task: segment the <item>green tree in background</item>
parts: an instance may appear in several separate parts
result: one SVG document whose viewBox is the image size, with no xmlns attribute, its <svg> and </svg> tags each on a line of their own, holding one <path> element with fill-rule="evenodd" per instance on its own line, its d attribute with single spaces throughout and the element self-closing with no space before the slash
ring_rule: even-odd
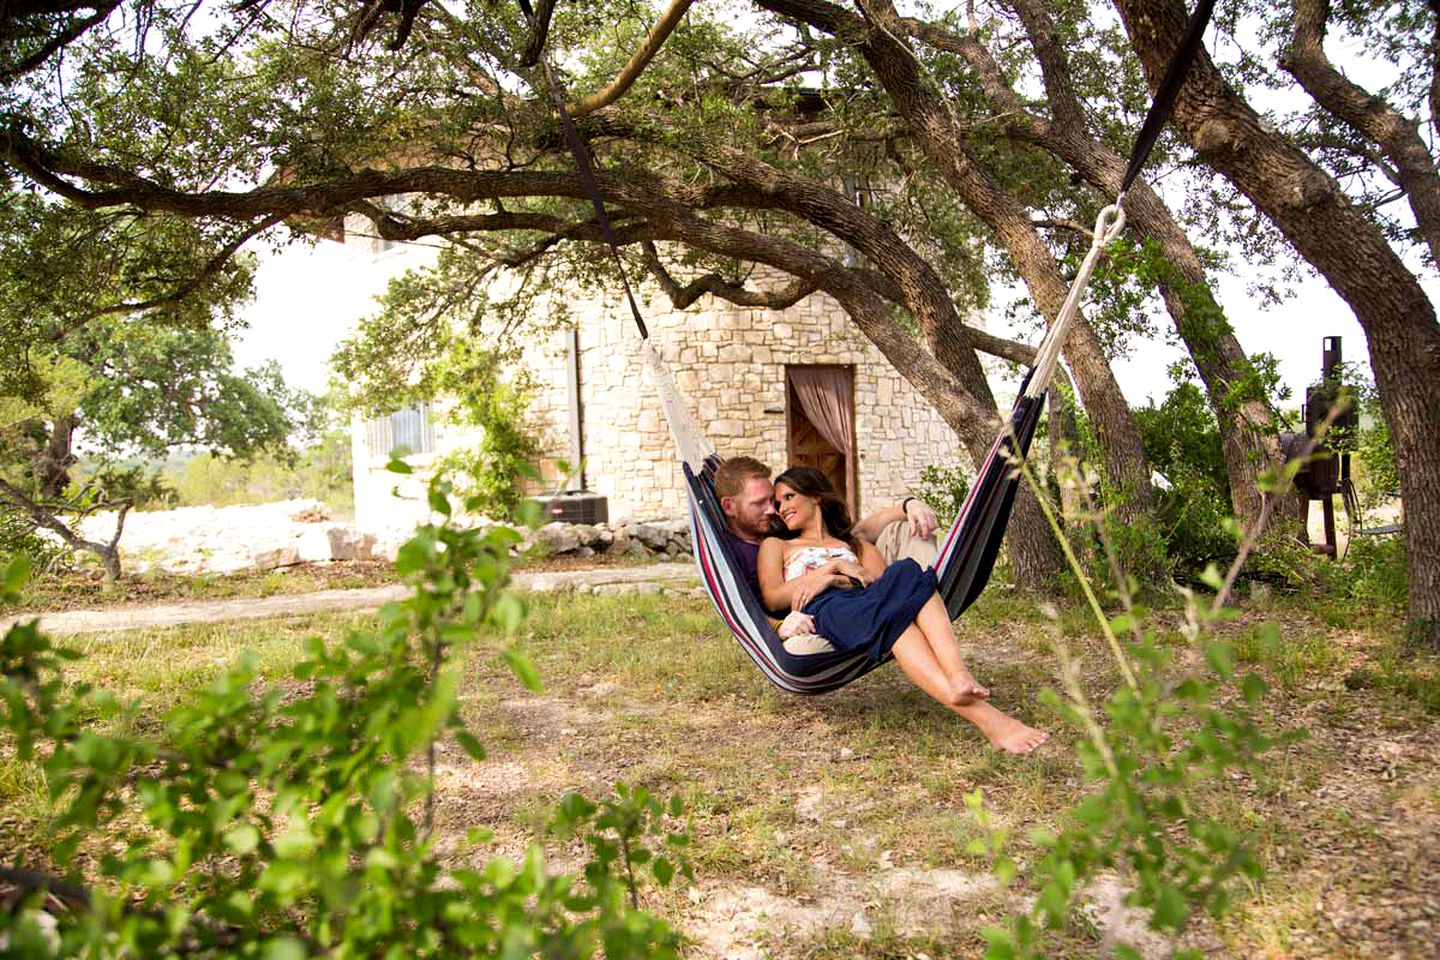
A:
<svg viewBox="0 0 1440 960">
<path fill-rule="evenodd" d="M 230 349 L 236 307 L 250 294 L 253 265 L 197 224 L 108 211 L 94 212 L 56 203 L 32 191 L 9 191 L 0 198 L 0 353 L 7 357 L 0 385 L 0 509 L 32 526 L 47 529 L 72 548 L 97 554 L 108 578 L 121 576 L 118 542 L 138 478 L 134 471 L 110 468 L 121 458 L 161 457 L 187 444 L 236 458 L 286 449 L 286 441 L 308 417 L 309 399 L 286 388 L 276 365 L 237 371 Z M 78 520 L 99 508 L 117 508 L 116 530 L 109 542 L 89 540 L 78 533 Z M 81 483 L 73 473 L 81 452 L 98 464 Z"/>
</svg>

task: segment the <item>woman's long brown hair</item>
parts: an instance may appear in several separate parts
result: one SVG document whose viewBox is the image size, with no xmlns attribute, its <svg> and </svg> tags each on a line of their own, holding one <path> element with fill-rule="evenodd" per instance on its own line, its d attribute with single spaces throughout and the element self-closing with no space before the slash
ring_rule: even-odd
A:
<svg viewBox="0 0 1440 960">
<path fill-rule="evenodd" d="M 783 484 L 798 493 L 817 499 L 826 532 L 834 538 L 842 541 L 859 557 L 859 546 L 853 532 L 853 522 L 846 502 L 841 499 L 825 474 L 815 468 L 800 466 L 792 466 L 775 478 L 775 485 Z"/>
</svg>

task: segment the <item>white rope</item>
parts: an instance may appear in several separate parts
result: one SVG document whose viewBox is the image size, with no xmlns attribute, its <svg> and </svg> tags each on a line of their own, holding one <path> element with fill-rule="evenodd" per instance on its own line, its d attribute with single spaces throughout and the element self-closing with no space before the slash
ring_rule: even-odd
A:
<svg viewBox="0 0 1440 960">
<path fill-rule="evenodd" d="M 706 437 L 694 419 L 671 374 L 670 370 L 648 338 L 641 341 L 641 349 L 651 380 L 659 396 L 660 402 L 681 459 L 698 475 L 707 457 L 715 452 L 715 448 Z"/>
<path fill-rule="evenodd" d="M 1072 284 L 1068 294 L 1049 332 L 1038 349 L 1032 375 L 1025 396 L 1038 397 L 1045 392 L 1052 377 L 1070 327 L 1078 313 L 1081 298 L 1096 265 L 1105 249 L 1123 230 L 1126 218 L 1121 204 L 1122 196 L 1116 203 L 1101 210 L 1096 221 L 1092 244 Z"/>
</svg>

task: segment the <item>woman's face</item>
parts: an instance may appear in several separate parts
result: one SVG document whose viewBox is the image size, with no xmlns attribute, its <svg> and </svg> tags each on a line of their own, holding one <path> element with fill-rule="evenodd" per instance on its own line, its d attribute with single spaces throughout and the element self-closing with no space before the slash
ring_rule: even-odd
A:
<svg viewBox="0 0 1440 960">
<path fill-rule="evenodd" d="M 810 521 L 818 507 L 818 499 L 798 492 L 783 483 L 776 483 L 775 490 L 777 511 L 788 529 L 795 530 L 801 529 Z"/>
</svg>

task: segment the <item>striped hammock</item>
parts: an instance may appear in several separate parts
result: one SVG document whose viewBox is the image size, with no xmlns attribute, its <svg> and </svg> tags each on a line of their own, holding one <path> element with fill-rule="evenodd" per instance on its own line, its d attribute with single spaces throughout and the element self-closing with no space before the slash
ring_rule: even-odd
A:
<svg viewBox="0 0 1440 960">
<path fill-rule="evenodd" d="M 727 522 L 714 487 L 714 473 L 723 460 L 699 428 L 663 359 L 646 335 L 641 342 L 642 353 L 682 461 L 687 484 L 693 548 L 704 585 L 724 623 L 764 676 L 779 688 L 796 694 L 822 694 L 839 688 L 884 663 L 865 654 L 842 651 L 795 654 L 786 649 L 757 594 L 741 575 L 723 535 Z M 940 591 L 952 619 L 959 616 L 982 592 L 991 574 L 1021 480 L 1014 461 L 1028 453 L 1066 334 L 1075 320 L 1082 291 L 1105 245 L 1123 230 L 1124 214 L 1112 205 L 1100 213 L 1091 250 L 1083 263 L 1063 307 L 1038 349 L 1035 364 L 1022 383 L 1020 393 L 987 456 L 951 529 L 944 535 L 935 567 Z"/>
</svg>

